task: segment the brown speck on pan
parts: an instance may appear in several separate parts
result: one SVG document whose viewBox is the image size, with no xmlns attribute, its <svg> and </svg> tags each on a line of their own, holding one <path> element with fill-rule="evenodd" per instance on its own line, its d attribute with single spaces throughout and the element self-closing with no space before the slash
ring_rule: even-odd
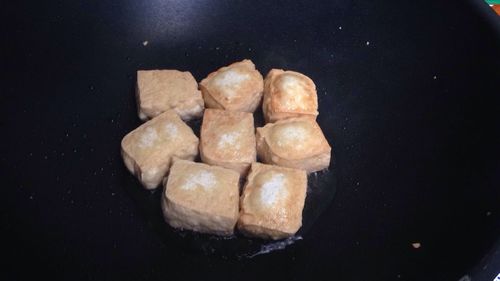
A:
<svg viewBox="0 0 500 281">
<path fill-rule="evenodd" d="M 492 9 L 500 16 L 500 5 L 491 5 Z"/>
<path fill-rule="evenodd" d="M 419 249 L 421 247 L 421 243 L 417 242 L 413 243 L 412 242 L 412 247 L 415 249 Z"/>
</svg>

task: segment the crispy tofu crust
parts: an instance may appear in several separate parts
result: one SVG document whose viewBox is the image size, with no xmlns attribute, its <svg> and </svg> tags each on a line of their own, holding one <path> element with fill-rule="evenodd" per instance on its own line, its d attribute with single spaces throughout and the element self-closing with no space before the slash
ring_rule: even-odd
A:
<svg viewBox="0 0 500 281">
<path fill-rule="evenodd" d="M 197 156 L 199 141 L 189 126 L 185 124 L 172 109 L 161 114 L 155 118 L 143 124 L 128 134 L 122 139 L 121 146 L 122 156 L 127 169 L 137 177 L 146 189 L 154 189 L 160 184 L 163 178 L 168 172 L 172 158 L 175 157 L 192 160 Z"/>
<path fill-rule="evenodd" d="M 299 230 L 302 224 L 302 212 L 305 200 L 307 187 L 307 179 L 306 172 L 302 170 L 293 169 L 258 163 L 253 163 L 240 199 L 240 214 L 237 225 L 238 229 L 245 235 L 263 238 L 280 239 L 292 236 Z"/>
<path fill-rule="evenodd" d="M 204 109 L 204 102 L 201 93 L 198 89 L 197 82 L 190 72 L 183 72 L 176 70 L 139 70 L 137 73 L 137 82 L 136 93 L 138 108 L 138 115 L 141 120 L 145 120 L 153 118 L 165 111 L 172 109 L 184 120 L 189 120 L 201 117 Z"/>
<path fill-rule="evenodd" d="M 257 128 L 256 138 L 257 140 L 257 153 L 260 160 L 265 163 L 286 167 L 306 170 L 309 173 L 328 168 L 330 162 L 331 152 L 331 148 L 322 131 L 317 122 L 308 117 L 296 117 L 278 121 L 275 123 L 268 123 L 263 127 Z"/>
<path fill-rule="evenodd" d="M 287 118 L 293 117 L 306 116 L 314 120 L 318 114 L 318 105 L 316 87 L 313 81 L 308 77 L 300 73 L 292 71 L 285 71 L 281 69 L 273 69 L 267 74 L 264 85 L 263 111 L 266 122 L 273 122 Z"/>
<path fill-rule="evenodd" d="M 246 59 L 221 68 L 216 71 L 211 73 L 204 79 L 200 83 L 200 88 L 202 92 L 206 107 L 211 108 L 223 109 L 233 111 L 254 112 L 261 102 L 263 91 L 263 78 L 259 71 L 255 69 L 255 66 L 251 60 Z"/>
<path fill-rule="evenodd" d="M 238 217 L 239 189 L 239 174 L 232 170 L 200 163 L 183 160 L 175 159 L 168 178 L 165 184 L 165 189 L 162 199 L 162 208 L 165 219 L 172 227 L 222 235 L 232 235 Z"/>
<path fill-rule="evenodd" d="M 200 137 L 200 150 L 201 160 L 206 163 L 223 167 L 235 170 L 243 177 L 246 175 L 251 163 L 256 162 L 256 146 L 254 121 L 252 113 L 228 111 L 216 109 L 207 109 L 204 114 Z"/>
</svg>

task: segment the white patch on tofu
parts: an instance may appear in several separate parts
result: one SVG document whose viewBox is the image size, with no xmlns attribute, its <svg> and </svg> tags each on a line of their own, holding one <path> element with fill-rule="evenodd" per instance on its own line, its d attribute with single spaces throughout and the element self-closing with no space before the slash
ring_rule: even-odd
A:
<svg viewBox="0 0 500 281">
<path fill-rule="evenodd" d="M 217 146 L 218 149 L 222 149 L 230 147 L 237 149 L 241 148 L 240 147 L 239 140 L 240 136 L 240 132 L 230 132 L 232 133 L 227 133 L 222 135 L 219 139 Z"/>
<path fill-rule="evenodd" d="M 141 148 L 147 148 L 152 147 L 158 138 L 158 134 L 155 128 L 149 127 L 148 128 L 147 127 L 142 135 L 141 135 L 138 146 Z"/>
<path fill-rule="evenodd" d="M 151 177 L 157 174 L 160 171 L 155 167 L 144 171 L 143 172 L 141 176 L 142 178 L 146 178 Z"/>
<path fill-rule="evenodd" d="M 264 206 L 269 207 L 273 205 L 281 198 L 285 197 L 288 193 L 285 187 L 285 183 L 286 179 L 284 175 L 280 173 L 274 174 L 271 178 L 262 185 L 260 193 L 260 201 Z"/>
<path fill-rule="evenodd" d="M 284 99 L 282 102 L 285 107 L 292 110 L 303 108 L 304 100 L 307 94 L 304 88 L 303 83 L 298 79 L 290 75 L 283 75 L 281 85 L 284 93 Z"/>
<path fill-rule="evenodd" d="M 182 189 L 187 190 L 192 190 L 196 189 L 200 187 L 206 190 L 209 190 L 215 187 L 216 183 L 216 179 L 213 173 L 212 173 L 208 171 L 199 171 L 198 173 L 191 175 L 181 187 Z"/>
<path fill-rule="evenodd" d="M 178 129 L 176 125 L 172 123 L 169 122 L 165 124 L 164 128 L 166 133 L 168 137 L 174 138 L 177 137 L 178 133 Z"/>
<path fill-rule="evenodd" d="M 308 136 L 308 132 L 301 126 L 284 126 L 286 127 L 280 129 L 279 132 L 279 136 L 277 139 L 277 145 L 281 147 L 293 146 L 297 148 L 301 148 L 306 140 Z"/>
<path fill-rule="evenodd" d="M 301 82 L 296 78 L 290 75 L 286 75 L 285 73 L 282 78 L 282 86 L 284 90 L 290 91 L 294 91 L 297 87 L 301 87 Z"/>
<path fill-rule="evenodd" d="M 216 76 L 214 82 L 216 86 L 224 89 L 223 94 L 228 97 L 232 97 L 236 93 L 236 89 L 238 89 L 241 83 L 249 79 L 250 78 L 248 74 L 244 74 L 234 70 L 228 70 L 223 72 Z"/>
</svg>

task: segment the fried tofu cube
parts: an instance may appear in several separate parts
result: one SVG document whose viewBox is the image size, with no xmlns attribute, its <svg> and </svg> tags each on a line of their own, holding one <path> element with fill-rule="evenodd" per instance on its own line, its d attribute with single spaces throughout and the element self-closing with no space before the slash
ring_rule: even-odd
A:
<svg viewBox="0 0 500 281">
<path fill-rule="evenodd" d="M 252 113 L 242 112 L 228 111 L 216 109 L 206 109 L 204 114 L 200 137 L 200 150 L 201 160 L 206 163 L 224 167 L 235 170 L 244 178 L 251 164 L 256 161 L 256 146 L 254 122 Z"/>
<path fill-rule="evenodd" d="M 297 117 L 282 120 L 272 123 L 268 123 L 263 127 L 257 128 L 256 138 L 257 140 L 257 153 L 260 160 L 265 163 L 305 170 L 309 173 L 321 170 L 329 167 L 331 155 L 331 148 L 322 131 L 316 121 L 308 117 Z"/>
<path fill-rule="evenodd" d="M 176 159 L 172 165 L 168 178 L 165 184 L 165 190 L 162 197 L 162 208 L 165 220 L 173 227 L 177 228 L 193 230 L 199 232 L 216 234 L 221 235 L 232 235 L 238 218 L 239 202 L 239 174 L 231 170 L 220 167 L 212 166 L 206 164 Z"/>
<path fill-rule="evenodd" d="M 122 157 L 128 170 L 138 178 L 146 189 L 153 189 L 157 187 L 168 172 L 173 157 L 192 160 L 197 156 L 199 141 L 189 126 L 185 124 L 173 110 L 168 110 L 151 120 L 143 124 L 128 134 L 122 139 L 121 146 Z"/>
<path fill-rule="evenodd" d="M 253 163 L 240 199 L 240 214 L 237 225 L 239 230 L 245 235 L 263 238 L 280 239 L 292 236 L 299 230 L 302 225 L 302 212 L 306 196 L 307 186 L 307 176 L 305 171 L 257 163 Z"/>
<path fill-rule="evenodd" d="M 207 108 L 214 108 L 235 111 L 254 112 L 261 102 L 263 91 L 263 78 L 259 71 L 255 70 L 255 66 L 251 60 L 246 59 L 242 61 L 234 63 L 228 66 L 220 68 L 216 71 L 211 73 L 204 79 L 200 83 L 200 87 Z"/>
<path fill-rule="evenodd" d="M 138 113 L 141 120 L 151 119 L 167 110 L 173 110 L 185 121 L 203 116 L 204 103 L 200 90 L 199 92 L 197 82 L 190 72 L 183 72 L 176 70 L 139 70 L 137 73 L 137 83 L 136 94 L 138 106 Z"/>
<path fill-rule="evenodd" d="M 264 85 L 263 111 L 266 122 L 274 122 L 283 119 L 292 117 L 307 116 L 315 121 L 318 114 L 318 105 L 316 87 L 313 81 L 308 77 L 300 73 L 292 71 L 285 71 L 281 69 L 272 69 L 265 78 Z"/>
</svg>

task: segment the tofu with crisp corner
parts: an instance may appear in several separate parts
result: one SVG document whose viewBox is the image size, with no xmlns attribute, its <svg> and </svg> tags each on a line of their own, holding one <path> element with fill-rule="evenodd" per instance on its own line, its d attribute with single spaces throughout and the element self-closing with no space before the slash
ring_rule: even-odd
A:
<svg viewBox="0 0 500 281">
<path fill-rule="evenodd" d="M 309 173 L 321 170 L 329 167 L 331 155 L 331 148 L 322 131 L 316 121 L 308 117 L 298 117 L 281 120 L 273 123 L 268 123 L 263 127 L 257 128 L 256 136 L 257 142 L 257 153 L 259 158 L 262 162 L 287 167 L 306 170 Z"/>
<path fill-rule="evenodd" d="M 225 167 L 237 171 L 242 177 L 246 175 L 251 163 L 256 161 L 256 151 L 254 121 L 252 113 L 243 112 L 237 112 L 214 109 L 206 109 L 204 114 L 200 137 L 200 155 L 203 162 L 213 165 Z"/>
<path fill-rule="evenodd" d="M 207 108 L 215 108 L 235 111 L 254 112 L 261 102 L 263 90 L 263 78 L 251 60 L 246 59 L 221 68 L 210 74 L 200 82 L 200 87 Z"/>
<path fill-rule="evenodd" d="M 197 156 L 199 141 L 189 126 L 185 124 L 173 110 L 168 110 L 151 120 L 143 124 L 128 134 L 122 139 L 121 146 L 122 157 L 128 170 L 138 178 L 146 189 L 154 189 L 159 185 L 167 173 L 173 157 L 192 160 Z"/>
<path fill-rule="evenodd" d="M 292 71 L 286 71 L 279 69 L 272 69 L 265 78 L 264 85 L 263 111 L 266 122 L 274 122 L 283 119 L 293 117 L 306 116 L 314 120 L 318 114 L 318 105 L 316 87 L 313 81 L 308 77 L 300 73 Z"/>
<path fill-rule="evenodd" d="M 292 236 L 299 230 L 302 224 L 302 212 L 306 196 L 307 186 L 307 178 L 306 171 L 256 163 L 253 163 L 250 170 L 240 201 L 240 214 L 237 225 L 239 230 L 245 235 L 265 238 L 280 239 Z"/>
<path fill-rule="evenodd" d="M 209 233 L 223 235 L 231 235 L 233 231 L 238 218 L 239 202 L 239 174 L 232 170 L 200 163 L 176 159 L 173 163 L 169 175 L 165 184 L 165 190 L 162 197 L 162 208 L 165 220 L 174 228 L 187 229 L 205 233 Z"/>
<path fill-rule="evenodd" d="M 175 111 L 183 120 L 189 120 L 203 116 L 204 103 L 200 90 L 199 92 L 197 82 L 190 72 L 183 72 L 176 70 L 139 70 L 137 73 L 137 82 L 136 95 L 137 99 L 139 116 L 141 120 L 151 119 L 165 111 L 171 109 Z"/>
</svg>

